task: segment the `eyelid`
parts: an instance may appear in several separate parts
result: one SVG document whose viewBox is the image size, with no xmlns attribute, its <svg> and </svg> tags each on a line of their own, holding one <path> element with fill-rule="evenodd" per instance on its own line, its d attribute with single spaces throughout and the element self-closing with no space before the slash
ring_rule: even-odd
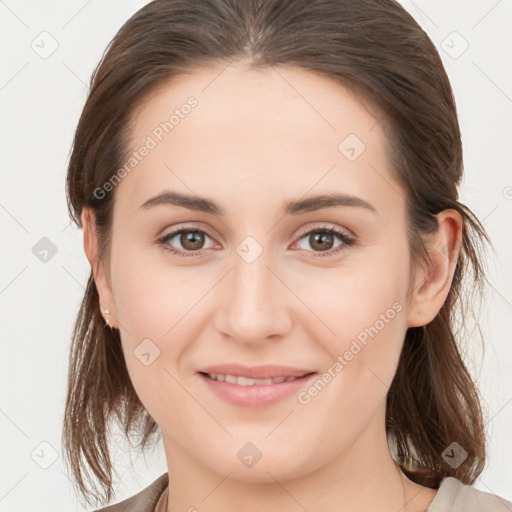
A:
<svg viewBox="0 0 512 512">
<path fill-rule="evenodd" d="M 189 225 L 185 222 L 172 227 L 169 231 L 168 227 L 164 228 L 157 237 L 167 236 L 171 234 L 176 234 L 176 232 L 182 230 L 199 231 L 204 232 L 211 237 L 210 231 L 209 227 L 205 224 L 201 222 L 192 222 L 192 225 Z"/>
<path fill-rule="evenodd" d="M 332 223 L 327 222 L 321 223 L 321 222 L 313 226 L 309 225 L 303 228 L 299 232 L 298 237 L 300 238 L 304 235 L 312 231 L 321 230 L 326 230 L 333 229 L 341 232 L 347 237 L 356 239 L 356 235 L 346 228 L 342 227 L 338 227 L 338 226 Z"/>
</svg>

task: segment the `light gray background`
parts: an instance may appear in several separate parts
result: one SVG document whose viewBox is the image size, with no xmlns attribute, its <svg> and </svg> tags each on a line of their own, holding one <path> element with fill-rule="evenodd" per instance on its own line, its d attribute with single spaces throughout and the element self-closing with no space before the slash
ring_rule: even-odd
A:
<svg viewBox="0 0 512 512">
<path fill-rule="evenodd" d="M 72 326 L 89 270 L 82 246 L 82 233 L 70 225 L 65 202 L 64 183 L 72 137 L 86 96 L 89 77 L 107 44 L 125 20 L 147 1 L 51 1 L 47 2 L 0 0 L 2 65 L 0 71 L 1 133 L 0 220 L 1 238 L 0 313 L 1 317 L 0 490 L 0 512 L 83 510 L 74 496 L 61 455 L 61 426 L 66 386 L 67 362 Z M 512 243 L 512 182 L 511 165 L 512 83 L 510 69 L 512 7 L 511 0 L 402 0 L 404 5 L 438 46 L 455 92 L 463 135 L 466 173 L 460 196 L 480 218 L 495 244 L 497 256 L 489 258 L 489 290 L 478 316 L 486 344 L 484 361 L 477 337 L 471 346 L 472 370 L 483 395 L 490 441 L 488 465 L 475 486 L 512 500 L 512 353 L 510 332 L 512 328 Z M 133 495 L 167 470 L 161 446 L 144 459 L 128 452 L 120 439 L 116 458 L 119 477 L 116 500 Z M 56 246 L 57 253 L 44 264 L 31 250 L 45 236 Z M 59 47 L 48 57 L 53 44 Z"/>
</svg>

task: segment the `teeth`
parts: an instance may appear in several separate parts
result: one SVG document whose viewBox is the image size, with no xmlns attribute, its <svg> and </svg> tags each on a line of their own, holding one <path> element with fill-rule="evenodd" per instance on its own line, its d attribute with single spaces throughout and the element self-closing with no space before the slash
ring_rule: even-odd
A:
<svg viewBox="0 0 512 512">
<path fill-rule="evenodd" d="M 284 382 L 284 381 L 288 382 L 296 379 L 297 377 L 292 376 L 288 377 L 281 376 L 272 378 L 262 379 L 256 379 L 239 376 L 220 374 L 209 373 L 207 374 L 212 380 L 223 381 L 230 383 L 237 384 L 242 386 L 261 385 L 269 385 Z"/>
<path fill-rule="evenodd" d="M 230 375 L 226 375 L 225 380 L 226 382 L 231 383 L 237 383 L 237 377 Z"/>
</svg>

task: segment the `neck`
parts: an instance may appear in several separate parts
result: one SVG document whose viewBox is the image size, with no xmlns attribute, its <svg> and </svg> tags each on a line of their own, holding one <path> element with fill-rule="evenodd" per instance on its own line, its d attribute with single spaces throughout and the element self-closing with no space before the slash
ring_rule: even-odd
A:
<svg viewBox="0 0 512 512">
<path fill-rule="evenodd" d="M 348 512 L 364 510 L 378 510 L 382 512 L 413 512 L 426 510 L 436 491 L 418 485 L 407 479 L 391 457 L 382 423 L 378 421 L 372 423 L 346 450 L 318 469 L 292 479 L 278 479 L 273 476 L 277 471 L 267 467 L 263 472 L 265 481 L 251 481 L 233 478 L 229 470 L 221 474 L 203 466 L 164 436 L 164 442 L 167 458 L 169 478 L 169 495 L 167 512 L 189 511 L 194 512 L 239 512 L 241 504 L 245 512 L 259 512 L 263 510 L 278 510 L 284 512 L 296 512 L 300 509 L 318 512 L 337 510 Z"/>
</svg>

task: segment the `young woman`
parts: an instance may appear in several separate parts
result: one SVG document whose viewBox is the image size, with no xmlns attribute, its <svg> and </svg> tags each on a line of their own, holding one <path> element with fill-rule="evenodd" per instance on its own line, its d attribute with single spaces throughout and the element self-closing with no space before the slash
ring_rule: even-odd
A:
<svg viewBox="0 0 512 512">
<path fill-rule="evenodd" d="M 461 357 L 454 327 L 465 276 L 472 269 L 476 287 L 483 284 L 483 272 L 478 246 L 489 239 L 479 221 L 457 198 L 463 168 L 461 139 L 451 87 L 435 47 L 413 18 L 394 0 L 156 0 L 138 11 L 118 32 L 96 70 L 76 133 L 66 181 L 71 218 L 84 230 L 84 248 L 92 270 L 74 331 L 64 427 L 65 452 L 80 492 L 89 504 L 112 501 L 113 469 L 108 440 L 109 427 L 116 419 L 128 436 L 139 436 L 141 447 L 161 434 L 169 471 L 136 496 L 102 511 L 290 511 L 375 510 L 386 512 L 512 510 L 512 503 L 472 487 L 485 463 L 485 433 L 478 392 Z"/>
</svg>

